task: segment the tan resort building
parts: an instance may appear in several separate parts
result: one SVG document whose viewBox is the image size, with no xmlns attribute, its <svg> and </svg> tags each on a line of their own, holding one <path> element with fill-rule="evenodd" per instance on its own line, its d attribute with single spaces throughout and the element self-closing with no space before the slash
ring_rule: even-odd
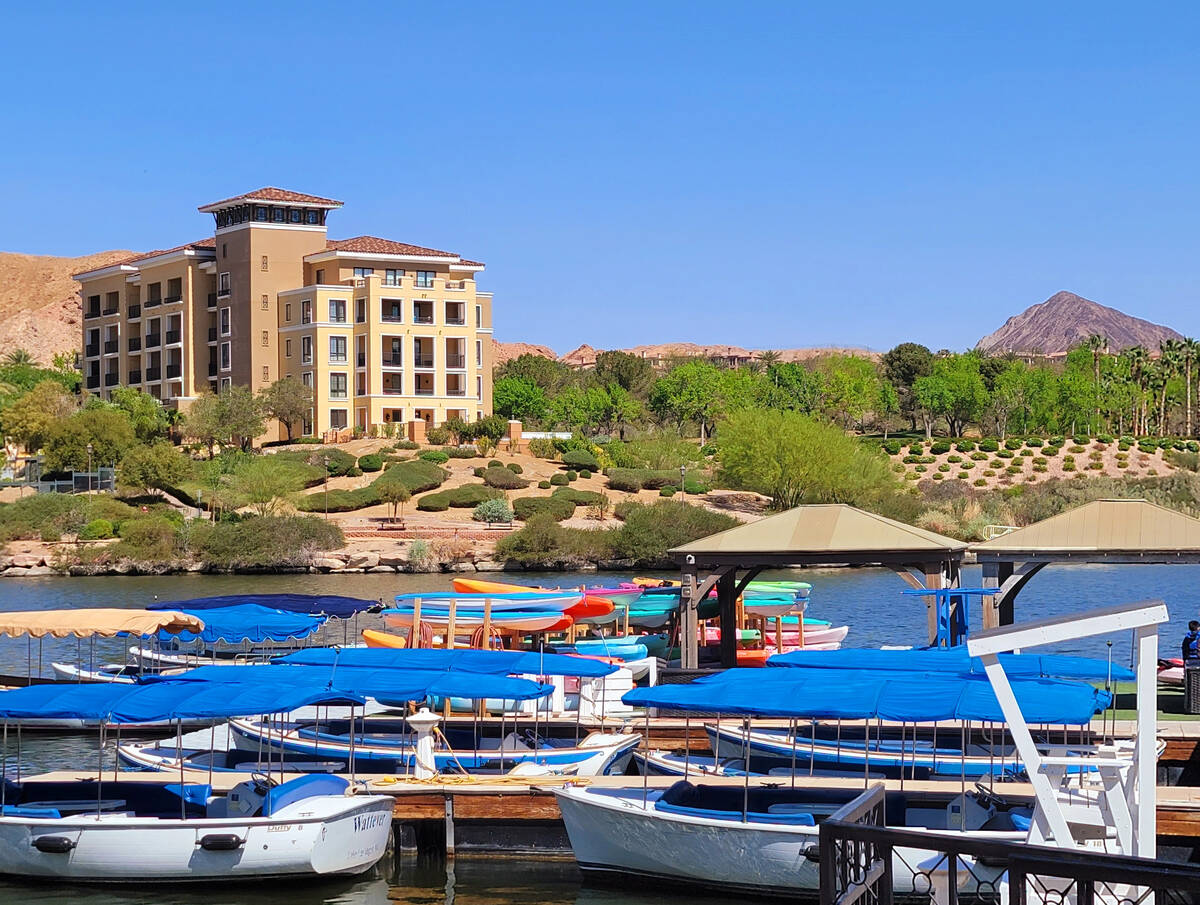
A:
<svg viewBox="0 0 1200 905">
<path fill-rule="evenodd" d="M 369 236 L 329 240 L 326 220 L 343 202 L 274 188 L 265 188 L 199 207 L 215 219 L 214 237 L 132 257 L 74 277 L 81 283 L 84 387 L 105 398 L 116 385 L 139 387 L 171 406 L 183 408 L 199 394 L 237 384 L 258 390 L 287 375 L 313 387 L 314 408 L 302 431 L 309 436 L 358 427 L 370 434 L 386 424 L 400 424 L 409 436 L 455 416 L 471 422 L 492 413 L 492 293 L 477 291 L 476 280 L 484 265 L 453 253 Z"/>
</svg>

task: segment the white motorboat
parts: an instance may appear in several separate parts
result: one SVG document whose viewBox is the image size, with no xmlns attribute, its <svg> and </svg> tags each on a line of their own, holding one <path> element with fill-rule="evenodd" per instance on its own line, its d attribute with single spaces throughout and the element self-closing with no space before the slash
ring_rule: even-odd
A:
<svg viewBox="0 0 1200 905">
<path fill-rule="evenodd" d="M 348 780 L 331 775 L 302 776 L 277 786 L 264 776 L 237 785 L 228 796 L 212 796 L 209 786 L 163 784 L 132 781 L 97 784 L 31 782 L 7 785 L 5 797 L 18 803 L 4 805 L 0 819 L 0 874 L 71 881 L 126 883 L 235 880 L 360 873 L 374 865 L 389 847 L 393 802 L 390 796 L 353 795 Z"/>
</svg>

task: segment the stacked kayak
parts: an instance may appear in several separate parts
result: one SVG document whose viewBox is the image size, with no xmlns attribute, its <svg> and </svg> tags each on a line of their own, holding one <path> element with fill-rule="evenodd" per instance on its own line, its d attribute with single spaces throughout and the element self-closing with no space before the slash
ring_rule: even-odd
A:
<svg viewBox="0 0 1200 905">
<path fill-rule="evenodd" d="M 425 592 L 397 595 L 396 606 L 381 611 L 385 624 L 393 628 L 412 628 L 418 621 L 433 628 L 448 630 L 453 623 L 455 635 L 460 629 L 471 632 L 488 624 L 493 630 L 524 634 L 563 631 L 572 627 L 578 619 L 602 617 L 612 610 L 612 604 L 604 600 L 586 597 L 578 592 L 521 590 L 517 591 L 477 593 L 465 592 Z M 372 633 L 372 640 L 380 646 L 394 646 L 386 640 L 375 636 L 385 633 Z"/>
</svg>

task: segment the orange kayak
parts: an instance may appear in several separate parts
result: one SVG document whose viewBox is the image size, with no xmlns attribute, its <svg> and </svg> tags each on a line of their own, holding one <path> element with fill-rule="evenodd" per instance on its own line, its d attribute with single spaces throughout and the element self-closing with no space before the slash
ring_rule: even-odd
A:
<svg viewBox="0 0 1200 905">
<path fill-rule="evenodd" d="M 453 578 L 452 583 L 454 590 L 460 593 L 504 594 L 509 593 L 524 593 L 543 590 L 552 591 L 557 589 L 550 589 L 464 578 Z M 564 611 L 573 619 L 582 619 L 608 615 L 613 611 L 614 606 L 609 600 L 595 596 L 585 596 L 582 602 Z"/>
<path fill-rule="evenodd" d="M 375 630 L 365 629 L 361 634 L 367 648 L 407 648 L 407 639 L 402 636 Z"/>
</svg>

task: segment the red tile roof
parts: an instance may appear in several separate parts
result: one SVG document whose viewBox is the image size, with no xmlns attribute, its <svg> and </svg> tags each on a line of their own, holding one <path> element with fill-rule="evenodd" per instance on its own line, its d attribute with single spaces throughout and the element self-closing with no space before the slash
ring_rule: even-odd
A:
<svg viewBox="0 0 1200 905">
<path fill-rule="evenodd" d="M 215 238 L 204 238 L 203 239 L 166 249 L 161 249 L 143 253 L 139 253 L 113 262 L 102 267 L 72 275 L 73 280 L 101 270 L 107 270 L 114 267 L 127 266 L 135 266 L 141 262 L 157 256 L 188 250 L 215 249 Z"/>
<path fill-rule="evenodd" d="M 203 212 L 235 202 L 244 201 L 260 201 L 305 204 L 326 207 L 341 207 L 343 202 L 323 197 L 294 192 L 273 187 L 265 187 L 260 189 L 201 206 L 197 209 Z"/>
<path fill-rule="evenodd" d="M 346 251 L 365 254 L 378 254 L 452 258 L 459 259 L 458 254 L 394 241 L 371 236 L 360 236 L 354 238 L 338 240 L 328 240 L 326 244 L 329 251 Z"/>
<path fill-rule="evenodd" d="M 464 265 L 469 266 L 482 267 L 486 266 L 481 262 L 473 261 L 462 257 L 458 263 Z"/>
</svg>

